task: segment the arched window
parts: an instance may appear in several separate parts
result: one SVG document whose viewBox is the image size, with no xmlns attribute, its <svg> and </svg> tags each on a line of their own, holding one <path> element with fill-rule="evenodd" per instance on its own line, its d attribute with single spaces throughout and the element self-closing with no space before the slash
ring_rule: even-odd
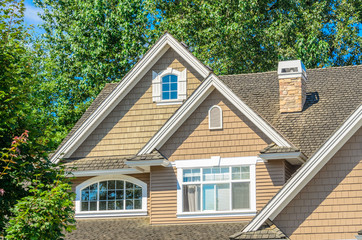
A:
<svg viewBox="0 0 362 240">
<path fill-rule="evenodd" d="M 163 77 L 162 78 L 162 100 L 170 100 L 177 99 L 178 97 L 178 79 L 176 75 L 167 75 Z"/>
<path fill-rule="evenodd" d="M 112 177 L 107 177 L 101 176 L 93 178 L 77 186 L 76 191 L 77 196 L 76 203 L 76 216 L 80 217 L 84 216 L 95 215 L 95 216 L 101 213 L 105 216 L 109 213 L 113 214 L 118 213 L 117 215 L 132 215 L 132 213 L 138 213 L 143 212 L 147 215 L 147 185 L 139 180 L 129 176 L 118 176 Z"/>
<path fill-rule="evenodd" d="M 214 105 L 209 110 L 209 129 L 222 129 L 223 125 L 222 116 L 222 110 L 220 106 Z"/>
</svg>

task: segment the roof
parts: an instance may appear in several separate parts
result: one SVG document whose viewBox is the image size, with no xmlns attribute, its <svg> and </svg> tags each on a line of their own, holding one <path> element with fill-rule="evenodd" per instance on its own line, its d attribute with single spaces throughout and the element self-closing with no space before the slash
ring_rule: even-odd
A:
<svg viewBox="0 0 362 240">
<path fill-rule="evenodd" d="M 231 236 L 230 237 L 231 240 L 237 240 L 241 239 L 250 240 L 259 239 L 257 240 L 272 239 L 289 239 L 276 225 L 272 224 L 270 226 L 266 224 L 264 224 L 260 229 L 256 231 L 246 232 L 239 232 Z"/>
<path fill-rule="evenodd" d="M 278 131 L 296 147 L 309 157 L 329 138 L 332 134 L 362 103 L 362 65 L 356 66 L 334 67 L 319 69 L 311 69 L 307 70 L 308 79 L 306 84 L 307 98 L 303 111 L 298 113 L 279 113 L 279 89 L 278 76 L 276 71 L 271 72 L 247 74 L 218 76 L 242 101 L 243 101 Z"/>
<path fill-rule="evenodd" d="M 149 217 L 139 217 L 137 218 L 122 218 L 100 219 L 81 219 L 77 220 L 77 229 L 71 233 L 66 233 L 65 239 L 71 240 L 94 239 L 132 239 L 136 240 L 153 239 L 167 239 L 171 240 L 196 239 L 229 239 L 229 234 L 235 232 L 247 223 L 225 223 L 193 224 L 153 226 L 149 225 Z"/>
<path fill-rule="evenodd" d="M 165 159 L 158 151 L 154 151 L 150 154 L 136 155 L 121 156 L 111 157 L 85 158 L 75 159 L 67 159 L 65 165 L 67 169 L 71 169 L 75 168 L 75 171 L 101 170 L 119 169 L 130 168 L 126 165 L 126 161 L 141 161 L 156 160 L 160 160 Z"/>
<path fill-rule="evenodd" d="M 294 147 L 290 147 L 278 146 L 277 144 L 273 143 L 272 143 L 267 146 L 267 147 L 260 151 L 260 153 L 264 154 L 267 153 L 279 153 L 296 152 L 300 152 L 300 150 Z"/>
<path fill-rule="evenodd" d="M 92 103 L 83 114 L 82 116 L 76 123 L 69 133 L 63 140 L 56 150 L 55 152 L 57 152 L 74 134 L 80 127 L 88 118 L 101 104 L 111 93 L 116 87 L 117 87 L 118 83 L 107 83 L 105 86 Z"/>
</svg>

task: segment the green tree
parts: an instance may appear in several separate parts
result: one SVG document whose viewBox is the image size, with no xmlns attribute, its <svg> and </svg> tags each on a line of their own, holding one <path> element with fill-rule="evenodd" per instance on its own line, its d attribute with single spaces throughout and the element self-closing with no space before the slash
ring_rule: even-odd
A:
<svg viewBox="0 0 362 240">
<path fill-rule="evenodd" d="M 37 234 L 45 234 L 62 237 L 58 233 L 72 225 L 73 211 L 69 211 L 70 203 L 74 197 L 69 191 L 69 179 L 65 178 L 64 171 L 51 163 L 47 159 L 48 145 L 49 141 L 44 134 L 48 127 L 44 117 L 38 115 L 43 111 L 39 108 L 37 92 L 38 81 L 33 59 L 34 51 L 30 48 L 28 30 L 24 25 L 24 1 L 8 0 L 0 2 L 0 138 L 0 236 L 8 227 L 8 236 L 18 239 L 30 239 Z M 40 223 L 49 220 L 49 213 L 58 211 L 62 214 L 52 216 L 52 222 L 39 226 L 32 224 L 31 219 L 35 219 Z M 49 202 L 44 202 L 43 192 L 53 194 Z M 49 207 L 47 212 L 38 210 L 43 208 L 37 203 L 47 203 Z M 25 130 L 29 130 L 31 136 L 29 139 Z M 47 191 L 54 188 L 51 193 Z M 27 215 L 22 214 L 27 211 Z"/>
<path fill-rule="evenodd" d="M 233 74 L 276 70 L 277 61 L 291 59 L 302 59 L 307 68 L 312 68 L 328 66 L 340 66 L 358 64 L 362 64 L 362 39 L 361 35 L 362 7 L 359 0 L 336 0 L 310 1 L 298 0 L 294 1 L 284 0 L 258 0 L 236 1 L 224 0 L 216 1 L 194 0 L 156 0 L 155 7 L 158 11 L 161 18 L 160 29 L 167 30 L 181 40 L 188 44 L 198 58 L 212 67 L 217 74 Z"/>
<path fill-rule="evenodd" d="M 36 0 L 35 2 L 45 11 L 41 16 L 44 21 L 43 27 L 46 32 L 39 41 L 39 66 L 42 84 L 39 88 L 44 99 L 42 107 L 49 116 L 55 116 L 54 128 L 58 133 L 57 140 L 61 141 L 106 83 L 119 81 L 142 56 L 154 38 L 153 21 L 148 0 L 119 0 L 93 1 L 81 0 L 77 1 L 71 0 L 60 1 L 44 0 Z"/>
</svg>

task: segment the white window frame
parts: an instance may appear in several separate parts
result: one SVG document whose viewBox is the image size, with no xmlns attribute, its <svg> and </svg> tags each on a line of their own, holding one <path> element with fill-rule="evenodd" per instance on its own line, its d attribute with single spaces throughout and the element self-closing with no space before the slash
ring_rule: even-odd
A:
<svg viewBox="0 0 362 240">
<path fill-rule="evenodd" d="M 75 213 L 75 217 L 79 218 L 96 217 L 108 217 L 131 216 L 142 216 L 147 215 L 147 184 L 140 180 L 130 176 L 124 175 L 101 175 L 103 176 L 98 176 L 87 180 L 77 186 L 76 187 Z M 120 180 L 129 182 L 137 185 L 142 188 L 142 209 L 124 210 L 117 210 L 95 211 L 81 211 L 81 190 L 86 187 L 95 183 L 103 181 L 109 181 L 112 180 Z"/>
<path fill-rule="evenodd" d="M 223 112 L 220 106 L 216 105 L 214 105 L 211 107 L 210 108 L 208 112 L 209 122 L 209 128 L 210 130 L 223 129 Z M 220 112 L 220 126 L 216 127 L 211 127 L 211 110 L 214 108 L 218 108 Z"/>
<path fill-rule="evenodd" d="M 216 156 L 209 159 L 185 160 L 178 160 L 173 163 L 177 170 L 177 218 L 193 218 L 216 217 L 221 217 L 244 216 L 252 216 L 256 215 L 256 163 L 261 160 L 257 156 L 245 157 L 223 158 L 218 157 L 220 156 Z M 183 212 L 183 169 L 203 168 L 212 167 L 232 167 L 235 166 L 250 166 L 250 209 L 239 210 L 221 211 L 211 211 L 189 212 Z M 230 182 L 235 182 L 230 179 L 230 180 L 221 182 L 223 183 Z M 217 181 L 212 181 L 211 184 Z M 200 201 L 203 201 L 202 196 Z M 198 184 L 197 182 L 192 184 Z M 239 182 L 241 181 L 234 181 Z"/>
<path fill-rule="evenodd" d="M 171 68 L 167 68 L 167 69 L 158 73 L 154 71 L 152 71 L 152 90 L 153 102 L 156 102 L 158 106 L 159 105 L 165 105 L 182 104 L 183 102 L 187 97 L 187 70 L 186 68 L 181 72 L 175 69 Z M 168 75 L 173 75 L 177 76 L 177 99 L 173 99 L 163 100 L 162 97 L 162 78 Z"/>
</svg>

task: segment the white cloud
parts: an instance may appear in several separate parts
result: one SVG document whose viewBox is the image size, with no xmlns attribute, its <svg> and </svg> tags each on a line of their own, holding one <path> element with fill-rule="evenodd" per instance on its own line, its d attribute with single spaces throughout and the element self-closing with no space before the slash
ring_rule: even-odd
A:
<svg viewBox="0 0 362 240">
<path fill-rule="evenodd" d="M 42 20 L 38 15 L 38 13 L 42 13 L 42 9 L 38 8 L 35 7 L 27 3 L 25 3 L 25 8 L 24 18 L 26 23 L 31 24 L 38 24 L 42 22 Z"/>
</svg>

